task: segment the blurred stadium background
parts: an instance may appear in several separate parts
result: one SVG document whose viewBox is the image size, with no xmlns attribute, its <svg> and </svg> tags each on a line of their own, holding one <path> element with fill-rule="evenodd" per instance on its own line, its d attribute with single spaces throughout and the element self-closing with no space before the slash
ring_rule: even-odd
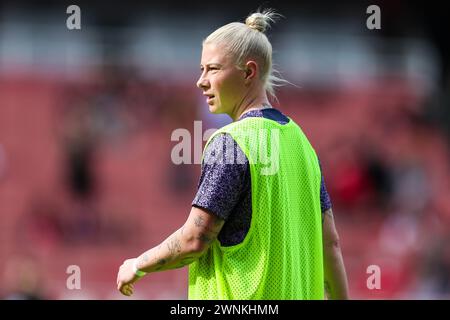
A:
<svg viewBox="0 0 450 320">
<path fill-rule="evenodd" d="M 115 284 L 117 270 L 124 259 L 135 256 L 158 243 L 185 220 L 196 191 L 200 170 L 199 164 L 174 165 L 171 160 L 171 150 L 178 142 L 171 141 L 171 133 L 179 127 L 193 132 L 194 120 L 203 120 L 202 129 L 216 128 L 230 121 L 224 116 L 211 116 L 195 83 L 198 78 L 202 39 L 222 24 L 243 19 L 262 3 L 253 1 L 161 3 L 139 2 L 41 1 L 33 3 L 0 1 L 0 298 L 89 299 L 121 299 Z M 277 23 L 269 34 L 274 47 L 274 60 L 284 77 L 302 87 L 284 86 L 278 92 L 279 108 L 300 123 L 318 152 L 332 201 L 342 244 L 352 297 L 362 299 L 450 299 L 450 136 L 449 17 L 443 9 L 429 2 L 418 3 L 394 0 L 376 2 L 352 1 L 346 2 L 328 1 L 264 2 L 287 17 Z M 134 299 L 185 299 L 187 295 L 187 268 L 151 275 L 137 287 Z M 368 30 L 366 8 L 371 3 L 381 7 L 381 30 Z M 81 7 L 81 30 L 68 30 L 66 9 L 72 3 Z M 371 290 L 366 287 L 367 269 L 372 264 L 381 268 L 381 290 Z M 78 265 L 81 269 L 81 290 L 67 290 L 68 265 Z"/>
</svg>

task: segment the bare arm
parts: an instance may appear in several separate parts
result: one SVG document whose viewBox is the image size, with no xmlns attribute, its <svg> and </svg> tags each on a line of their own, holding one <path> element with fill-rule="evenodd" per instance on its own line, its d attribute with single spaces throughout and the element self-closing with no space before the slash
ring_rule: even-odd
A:
<svg viewBox="0 0 450 320">
<path fill-rule="evenodd" d="M 348 286 L 347 278 L 340 245 L 339 238 L 335 225 L 332 209 L 328 209 L 323 214 L 323 241 L 324 263 L 325 289 L 329 299 L 349 299 Z"/>
<path fill-rule="evenodd" d="M 140 255 L 138 258 L 126 259 L 120 267 L 117 278 L 117 288 L 124 295 L 129 296 L 133 294 L 133 286 L 141 277 L 135 273 L 134 266 L 139 270 L 147 273 L 171 269 L 179 268 L 191 263 L 205 253 L 211 244 L 216 238 L 224 224 L 223 220 L 204 210 L 198 208 L 192 207 L 190 214 L 184 225 L 165 240 L 160 245 L 149 250 Z"/>
<path fill-rule="evenodd" d="M 189 217 L 183 226 L 171 235 L 158 246 L 151 249 L 145 252 L 138 257 L 136 267 L 140 270 L 148 273 L 158 271 L 179 268 L 191 263 L 205 253 L 209 246 L 219 233 L 224 223 L 223 220 L 199 208 L 192 207 Z"/>
</svg>

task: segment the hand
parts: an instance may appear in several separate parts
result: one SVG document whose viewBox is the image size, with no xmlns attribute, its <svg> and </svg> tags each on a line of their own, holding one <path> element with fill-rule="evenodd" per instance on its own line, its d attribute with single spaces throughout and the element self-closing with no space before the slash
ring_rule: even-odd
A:
<svg viewBox="0 0 450 320">
<path fill-rule="evenodd" d="M 117 288 L 123 295 L 130 296 L 133 294 L 133 284 L 141 278 L 135 274 L 133 270 L 133 264 L 136 259 L 128 259 L 123 262 L 124 263 L 120 266 L 117 278 Z"/>
</svg>

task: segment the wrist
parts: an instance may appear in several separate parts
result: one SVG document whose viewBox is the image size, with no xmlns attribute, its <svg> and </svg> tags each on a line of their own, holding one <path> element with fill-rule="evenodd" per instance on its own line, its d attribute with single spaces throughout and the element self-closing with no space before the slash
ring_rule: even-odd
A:
<svg viewBox="0 0 450 320">
<path fill-rule="evenodd" d="M 147 274 L 147 273 L 138 269 L 137 266 L 138 258 L 135 258 L 133 263 L 132 265 L 134 274 L 139 277 L 142 277 Z"/>
</svg>

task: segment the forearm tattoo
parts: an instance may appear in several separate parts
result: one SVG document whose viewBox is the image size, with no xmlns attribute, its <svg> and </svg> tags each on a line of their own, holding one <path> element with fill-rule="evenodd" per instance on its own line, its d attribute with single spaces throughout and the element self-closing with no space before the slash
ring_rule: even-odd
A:
<svg viewBox="0 0 450 320">
<path fill-rule="evenodd" d="M 202 243 L 209 244 L 211 243 L 213 239 L 206 234 L 205 233 L 201 233 L 197 239 L 198 241 L 199 239 Z"/>
<path fill-rule="evenodd" d="M 203 227 L 204 225 L 204 221 L 203 217 L 199 216 L 197 216 L 194 221 L 195 225 L 198 227 Z"/>
<path fill-rule="evenodd" d="M 162 269 L 169 269 L 180 268 L 191 263 L 197 259 L 199 255 L 188 256 L 182 257 L 181 253 L 182 251 L 182 243 L 180 239 L 184 232 L 186 226 L 184 226 L 178 231 L 180 232 L 173 235 L 173 236 L 166 240 L 165 245 L 167 247 L 169 254 L 168 258 L 164 255 L 165 258 L 161 258 L 157 260 L 155 271 L 158 271 Z M 194 218 L 194 226 L 204 229 L 195 238 L 205 244 L 211 244 L 216 237 L 220 230 L 219 227 L 223 221 L 217 218 L 212 224 L 212 228 L 209 228 L 202 216 L 198 216 Z M 161 244 L 157 249 L 158 255 L 161 255 Z"/>
<path fill-rule="evenodd" d="M 173 239 L 169 240 L 169 241 L 167 244 L 168 249 L 171 255 L 172 256 L 173 256 L 177 253 L 180 253 L 181 251 L 181 243 L 177 236 Z"/>
<path fill-rule="evenodd" d="M 205 225 L 204 218 L 201 216 L 197 216 L 194 220 L 194 224 L 198 227 L 204 227 L 209 233 L 213 233 L 214 235 L 214 236 L 218 234 L 219 231 L 217 229 L 221 224 L 222 220 L 217 218 L 215 219 L 211 228 L 207 225 Z"/>
<path fill-rule="evenodd" d="M 154 269 L 157 271 L 161 270 L 165 265 L 166 265 L 167 261 L 166 259 L 159 259 L 157 263 L 157 267 Z"/>
<path fill-rule="evenodd" d="M 170 254 L 170 257 L 166 258 L 161 258 L 157 260 L 157 265 L 154 271 L 158 271 L 166 267 L 169 262 L 177 258 L 177 255 L 182 252 L 182 247 L 181 242 L 178 236 L 174 235 L 173 237 L 168 239 L 166 243 L 167 248 Z M 160 251 L 161 247 L 159 244 L 158 248 L 158 252 Z"/>
</svg>

